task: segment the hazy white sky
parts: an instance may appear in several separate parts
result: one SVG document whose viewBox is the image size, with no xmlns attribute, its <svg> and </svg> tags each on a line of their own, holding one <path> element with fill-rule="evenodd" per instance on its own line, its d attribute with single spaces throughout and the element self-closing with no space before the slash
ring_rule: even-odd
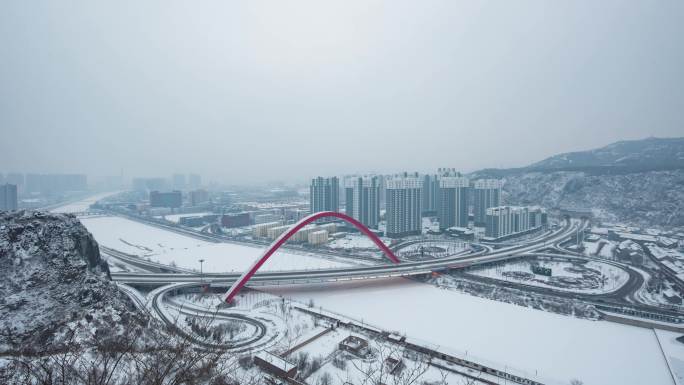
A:
<svg viewBox="0 0 684 385">
<path fill-rule="evenodd" d="M 233 183 L 369 171 L 431 170 L 440 167 L 454 167 L 466 171 L 484 167 L 518 167 L 557 153 L 601 146 L 617 140 L 657 136 L 684 136 L 684 1 L 384 1 L 113 1 L 6 1 L 0 3 L 0 172 L 83 172 L 93 175 L 118 174 L 122 168 L 126 176 L 165 176 L 175 172 L 191 172 Z"/>
</svg>

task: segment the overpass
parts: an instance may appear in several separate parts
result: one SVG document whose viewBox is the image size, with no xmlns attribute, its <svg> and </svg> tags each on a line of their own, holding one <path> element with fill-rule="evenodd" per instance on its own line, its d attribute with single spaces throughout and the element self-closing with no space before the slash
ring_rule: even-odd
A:
<svg viewBox="0 0 684 385">
<path fill-rule="evenodd" d="M 321 218 L 331 217 L 341 219 L 352 224 L 359 230 L 369 238 L 384 252 L 388 259 L 395 264 L 399 264 L 400 260 L 395 255 L 380 239 L 363 224 L 348 215 L 331 211 L 324 211 L 311 214 L 292 225 L 289 229 L 279 236 L 264 252 L 231 286 L 223 298 L 224 302 L 231 303 L 233 298 L 239 291 L 254 275 L 258 270 L 288 239 L 305 226 Z"/>
<path fill-rule="evenodd" d="M 576 222 L 567 222 L 564 226 L 541 239 L 537 239 L 526 244 L 495 250 L 485 250 L 481 252 L 464 256 L 457 256 L 428 261 L 412 262 L 405 262 L 401 264 L 309 270 L 274 271 L 258 272 L 254 271 L 249 280 L 251 284 L 261 285 L 330 282 L 359 279 L 367 279 L 414 276 L 428 274 L 437 271 L 442 271 L 462 268 L 521 257 L 523 254 L 546 248 L 555 243 L 568 238 L 574 234 L 575 228 L 584 225 Z M 184 282 L 191 283 L 206 283 L 217 286 L 231 286 L 247 273 L 205 273 L 201 275 L 196 273 L 111 273 L 112 279 L 119 282 L 138 285 L 153 286 Z"/>
</svg>

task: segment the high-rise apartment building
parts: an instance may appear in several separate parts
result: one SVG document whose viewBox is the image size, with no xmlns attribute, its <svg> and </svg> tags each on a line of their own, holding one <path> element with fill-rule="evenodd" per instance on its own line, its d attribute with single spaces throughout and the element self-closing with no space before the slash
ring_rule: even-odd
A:
<svg viewBox="0 0 684 385">
<path fill-rule="evenodd" d="M 476 226 L 481 226 L 485 225 L 486 209 L 493 207 L 501 206 L 501 181 L 494 179 L 484 179 L 482 180 L 478 180 L 474 182 L 473 190 L 474 196 L 474 221 Z"/>
<path fill-rule="evenodd" d="M 405 175 L 386 179 L 386 236 L 396 238 L 411 235 L 421 234 L 422 226 L 422 194 L 423 180 L 416 176 Z"/>
<path fill-rule="evenodd" d="M 424 215 L 434 215 L 438 213 L 438 209 L 440 198 L 439 187 L 440 189 L 439 176 L 437 175 L 431 175 L 427 174 L 423 176 L 422 209 Z"/>
<path fill-rule="evenodd" d="M 359 221 L 369 228 L 377 228 L 380 214 L 380 179 L 375 176 L 370 177 L 356 177 L 350 178 L 345 181 L 345 210 L 346 214 Z"/>
<path fill-rule="evenodd" d="M 461 177 L 460 172 L 457 172 L 455 168 L 439 168 L 436 174 L 431 175 L 427 174 L 423 176 L 423 216 L 439 215 L 441 199 L 440 188 L 440 179 L 444 177 Z"/>
<path fill-rule="evenodd" d="M 440 227 L 443 230 L 452 227 L 468 227 L 468 204 L 470 188 L 469 179 L 462 177 L 450 176 L 440 177 L 439 194 L 438 216 Z"/>
<path fill-rule="evenodd" d="M 17 210 L 18 206 L 17 186 L 12 184 L 5 184 L 0 186 L 0 211 L 6 211 Z"/>
<path fill-rule="evenodd" d="M 313 213 L 325 211 L 339 211 L 339 181 L 337 177 L 325 178 L 321 177 L 312 179 L 310 187 L 310 212 Z"/>
<path fill-rule="evenodd" d="M 547 214 L 544 208 L 538 207 L 529 207 L 529 218 L 530 228 L 536 228 L 544 226 L 547 224 Z"/>
</svg>

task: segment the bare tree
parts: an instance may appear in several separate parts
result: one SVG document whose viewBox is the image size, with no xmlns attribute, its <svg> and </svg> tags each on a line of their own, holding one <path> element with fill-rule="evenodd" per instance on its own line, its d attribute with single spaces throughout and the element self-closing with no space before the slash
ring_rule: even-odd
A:
<svg viewBox="0 0 684 385">
<path fill-rule="evenodd" d="M 71 331 L 59 346 L 53 346 L 42 355 L 17 355 L 9 360 L 9 364 L 0 369 L 0 383 L 24 385 L 193 385 L 198 383 L 215 385 L 228 384 L 238 384 L 255 385 L 259 383 L 259 377 L 242 369 L 237 356 L 220 349 L 211 349 L 211 335 L 204 337 L 188 334 L 175 324 L 168 327 L 162 324 L 144 325 L 129 323 L 121 329 L 100 327 L 91 332 L 82 329 Z M 213 322 L 210 316 L 202 322 Z"/>
<path fill-rule="evenodd" d="M 401 350 L 394 345 L 389 345 L 376 342 L 372 350 L 374 358 L 367 360 L 350 360 L 353 366 L 361 376 L 361 385 L 371 384 L 374 385 L 380 383 L 396 385 L 411 385 L 416 383 L 427 371 L 429 366 L 428 362 L 422 359 L 416 360 L 406 360 L 402 359 Z M 396 369 L 388 367 L 389 359 L 401 362 L 402 367 Z"/>
</svg>

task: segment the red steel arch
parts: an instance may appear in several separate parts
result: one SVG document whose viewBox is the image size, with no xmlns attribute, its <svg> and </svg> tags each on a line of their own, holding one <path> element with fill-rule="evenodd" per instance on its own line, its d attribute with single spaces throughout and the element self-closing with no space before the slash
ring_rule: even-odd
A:
<svg viewBox="0 0 684 385">
<path fill-rule="evenodd" d="M 228 303 L 231 303 L 234 297 L 240 290 L 275 251 L 279 248 L 292 236 L 303 227 L 318 219 L 326 217 L 333 217 L 341 219 L 353 225 L 373 241 L 385 254 L 393 263 L 399 263 L 400 261 L 388 247 L 372 232 L 364 224 L 349 216 L 341 213 L 329 211 L 313 213 L 302 219 L 296 223 L 289 229 L 278 237 L 262 254 L 249 269 L 244 272 L 240 277 L 229 289 L 224 295 L 223 300 Z"/>
</svg>

